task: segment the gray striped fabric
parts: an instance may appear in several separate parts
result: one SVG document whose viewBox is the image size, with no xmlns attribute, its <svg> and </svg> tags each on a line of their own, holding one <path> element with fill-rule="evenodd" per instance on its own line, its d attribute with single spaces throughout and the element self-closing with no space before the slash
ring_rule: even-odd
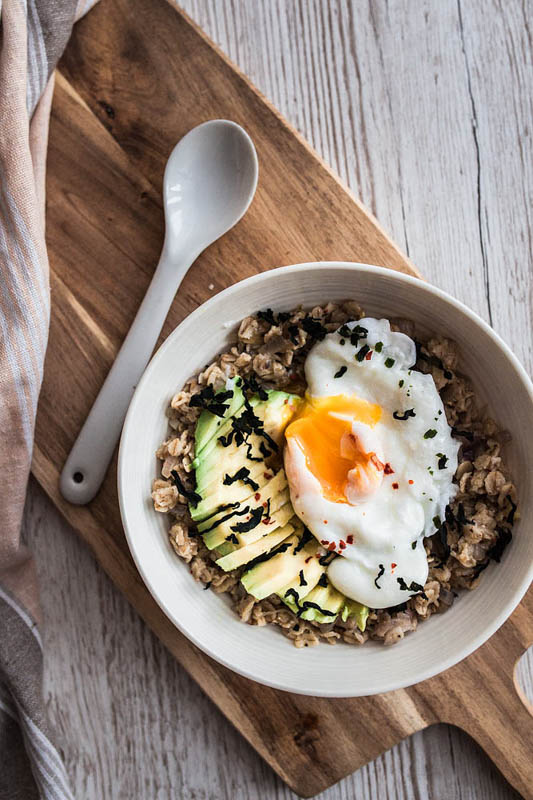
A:
<svg viewBox="0 0 533 800">
<path fill-rule="evenodd" d="M 52 741 L 42 697 L 42 644 L 38 628 L 39 612 L 35 567 L 29 554 L 20 542 L 20 527 L 32 452 L 34 424 L 48 334 L 49 306 L 48 264 L 44 236 L 44 182 L 47 133 L 53 85 L 53 71 L 68 39 L 75 19 L 89 9 L 94 0 L 0 0 L 0 429 L 0 506 L 2 526 L 0 533 L 0 800 L 61 800 L 72 797 L 61 757 Z"/>
</svg>

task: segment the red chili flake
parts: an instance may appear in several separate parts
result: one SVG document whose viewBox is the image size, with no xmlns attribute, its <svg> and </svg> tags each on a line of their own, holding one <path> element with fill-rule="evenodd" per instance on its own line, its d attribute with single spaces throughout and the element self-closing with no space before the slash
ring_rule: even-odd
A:
<svg viewBox="0 0 533 800">
<path fill-rule="evenodd" d="M 354 540 L 354 539 L 353 535 L 348 535 L 346 540 L 348 544 L 353 544 Z"/>
<path fill-rule="evenodd" d="M 394 472 L 394 471 L 388 462 L 387 462 L 384 467 L 384 472 L 386 475 L 393 474 Z"/>
<path fill-rule="evenodd" d="M 262 520 L 263 524 L 267 525 L 271 524 L 271 520 L 270 518 L 266 518 Z"/>
<path fill-rule="evenodd" d="M 415 484 L 413 483 L 415 482 L 411 479 L 409 479 L 408 483 L 411 485 Z"/>
<path fill-rule="evenodd" d="M 384 469 L 384 465 L 383 464 L 378 458 L 375 453 L 371 453 L 370 456 L 370 460 L 378 470 L 382 470 Z"/>
<path fill-rule="evenodd" d="M 346 547 L 346 543 L 342 540 L 340 540 L 339 545 L 339 546 L 341 549 L 345 549 Z"/>
<path fill-rule="evenodd" d="M 310 556 L 306 558 L 304 563 L 309 563 L 309 562 L 313 557 L 314 556 Z"/>
<path fill-rule="evenodd" d="M 321 540 L 321 544 L 324 546 L 328 546 L 329 544 L 329 540 Z"/>
<path fill-rule="evenodd" d="M 396 482 L 395 481 L 392 485 L 392 488 L 396 490 L 399 488 L 399 484 Z"/>
<path fill-rule="evenodd" d="M 336 546 L 334 542 L 331 542 L 328 547 L 327 549 L 330 551 L 334 551 L 336 548 Z"/>
<path fill-rule="evenodd" d="M 261 497 L 260 493 L 256 493 L 255 496 L 254 495 L 256 501 L 259 501 Z"/>
<path fill-rule="evenodd" d="M 397 566 L 397 564 L 395 563 L 391 563 L 391 568 L 393 572 L 394 570 Z"/>
<path fill-rule="evenodd" d="M 268 480 L 272 478 L 272 475 L 270 473 L 266 472 L 264 472 L 264 477 Z"/>
<path fill-rule="evenodd" d="M 262 503 L 262 506 L 265 508 L 267 508 L 268 505 L 268 501 L 266 501 Z"/>
<path fill-rule="evenodd" d="M 370 360 L 372 358 L 373 352 L 371 349 L 365 356 L 365 360 Z"/>
<path fill-rule="evenodd" d="M 323 520 L 324 525 L 325 524 L 328 524 L 328 521 L 327 520 Z"/>
</svg>

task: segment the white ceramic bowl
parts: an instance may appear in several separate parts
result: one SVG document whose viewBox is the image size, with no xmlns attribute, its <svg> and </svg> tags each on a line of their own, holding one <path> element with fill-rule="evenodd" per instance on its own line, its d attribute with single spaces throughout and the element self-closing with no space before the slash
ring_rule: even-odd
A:
<svg viewBox="0 0 533 800">
<path fill-rule="evenodd" d="M 153 358 L 137 388 L 127 415 L 120 446 L 118 481 L 122 519 L 132 555 L 145 582 L 158 604 L 182 633 L 213 658 L 246 677 L 277 688 L 303 694 L 339 697 L 380 693 L 414 684 L 454 665 L 485 642 L 509 616 L 531 583 L 533 556 L 533 499 L 527 482 L 533 471 L 533 388 L 523 368 L 501 339 L 473 312 L 443 292 L 419 280 L 386 269 L 365 265 L 333 262 L 291 266 L 262 273 L 228 288 L 199 307 L 171 334 Z M 288 310 L 302 303 L 306 307 L 347 298 L 356 298 L 370 316 L 413 318 L 421 335 L 440 333 L 455 339 L 461 347 L 461 371 L 470 376 L 481 398 L 486 400 L 492 414 L 514 437 L 505 455 L 518 485 L 521 519 L 515 526 L 513 539 L 499 565 L 490 564 L 475 592 L 464 593 L 447 613 L 433 617 L 392 648 L 369 642 L 364 647 L 322 644 L 314 648 L 295 649 L 274 626 L 254 627 L 241 623 L 223 598 L 197 584 L 170 547 L 167 535 L 168 517 L 154 512 L 150 497 L 151 482 L 158 472 L 155 451 L 167 433 L 165 410 L 173 394 L 196 372 L 234 340 L 237 321 L 260 309 Z"/>
</svg>

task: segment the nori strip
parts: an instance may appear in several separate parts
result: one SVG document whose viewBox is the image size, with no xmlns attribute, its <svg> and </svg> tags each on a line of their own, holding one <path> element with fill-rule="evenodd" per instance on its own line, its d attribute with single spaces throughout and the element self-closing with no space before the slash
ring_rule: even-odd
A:
<svg viewBox="0 0 533 800">
<path fill-rule="evenodd" d="M 362 362 L 364 360 L 367 353 L 370 352 L 370 348 L 368 344 L 364 344 L 356 354 L 356 358 L 358 362 Z"/>
<path fill-rule="evenodd" d="M 278 547 L 266 553 L 262 554 L 251 561 L 246 565 L 248 570 L 263 562 L 268 560 L 276 555 L 286 552 L 287 549 L 292 546 L 292 542 L 282 542 Z"/>
<path fill-rule="evenodd" d="M 264 508 L 259 507 L 251 510 L 251 516 L 250 520 L 230 526 L 231 530 L 239 533 L 243 533 L 248 532 L 254 529 L 260 522 L 263 515 Z"/>
<path fill-rule="evenodd" d="M 313 539 L 313 535 L 308 528 L 305 528 L 301 537 L 299 541 L 294 550 L 294 555 L 301 551 L 306 544 Z"/>
<path fill-rule="evenodd" d="M 242 516 L 250 512 L 250 506 L 245 506 L 242 510 L 238 511 L 236 510 L 229 514 L 215 521 L 211 527 L 206 529 L 202 531 L 202 535 L 206 534 L 215 528 L 219 525 L 225 522 L 235 516 Z"/>
<path fill-rule="evenodd" d="M 393 418 L 397 420 L 403 421 L 408 419 L 410 417 L 415 417 L 416 414 L 413 408 L 404 411 L 403 414 L 397 411 L 393 411 Z"/>
<path fill-rule="evenodd" d="M 249 469 L 245 467 L 241 467 L 233 476 L 226 474 L 223 481 L 223 485 L 230 485 L 239 480 L 246 485 L 248 485 L 253 491 L 257 491 L 259 488 L 259 484 L 249 477 L 250 473 Z"/>
<path fill-rule="evenodd" d="M 319 320 L 311 316 L 306 316 L 301 321 L 301 327 L 315 340 L 320 341 L 324 339 L 328 332 Z"/>
<path fill-rule="evenodd" d="M 172 470 L 171 475 L 178 490 L 180 494 L 184 496 L 193 507 L 197 507 L 198 503 L 202 501 L 201 495 L 194 491 L 186 488 L 181 480 L 179 475 L 176 470 Z"/>
<path fill-rule="evenodd" d="M 379 570 L 377 575 L 374 581 L 376 588 L 381 589 L 381 588 L 378 583 L 378 580 L 381 578 L 385 571 L 384 565 L 383 564 L 379 564 Z"/>
</svg>

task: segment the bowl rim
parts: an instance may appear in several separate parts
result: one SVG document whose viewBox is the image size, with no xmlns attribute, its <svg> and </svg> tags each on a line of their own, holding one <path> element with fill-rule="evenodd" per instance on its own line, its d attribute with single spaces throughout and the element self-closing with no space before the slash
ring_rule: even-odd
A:
<svg viewBox="0 0 533 800">
<path fill-rule="evenodd" d="M 414 287 L 430 296 L 436 296 L 454 307 L 472 320 L 493 342 L 510 362 L 527 392 L 533 408 L 533 384 L 526 370 L 507 344 L 476 312 L 443 290 L 419 278 L 392 268 L 357 262 L 335 261 L 306 262 L 269 269 L 241 280 L 222 290 L 202 303 L 182 320 L 154 353 L 137 386 L 130 403 L 123 427 L 118 451 L 117 484 L 120 513 L 124 531 L 131 555 L 146 587 L 160 608 L 176 628 L 196 647 L 211 658 L 237 674 L 271 688 L 296 694 L 336 698 L 375 695 L 409 687 L 441 674 L 462 661 L 487 642 L 512 614 L 525 595 L 533 579 L 533 562 L 507 602 L 481 633 L 474 635 L 468 645 L 462 648 L 458 655 L 451 655 L 439 662 L 438 668 L 427 668 L 417 677 L 415 682 L 390 680 L 388 685 L 362 695 L 346 692 L 324 690 L 311 694 L 303 689 L 286 687 L 275 680 L 260 680 L 248 671 L 239 667 L 212 651 L 208 644 L 182 626 L 172 611 L 158 594 L 157 586 L 153 585 L 136 550 L 135 539 L 128 524 L 127 483 L 124 478 L 126 460 L 125 456 L 136 410 L 152 372 L 180 332 L 183 325 L 199 317 L 205 309 L 238 294 L 244 287 L 276 279 L 277 275 L 295 273 L 306 270 L 319 272 L 330 267 L 344 269 L 349 272 L 384 275 Z"/>
</svg>

